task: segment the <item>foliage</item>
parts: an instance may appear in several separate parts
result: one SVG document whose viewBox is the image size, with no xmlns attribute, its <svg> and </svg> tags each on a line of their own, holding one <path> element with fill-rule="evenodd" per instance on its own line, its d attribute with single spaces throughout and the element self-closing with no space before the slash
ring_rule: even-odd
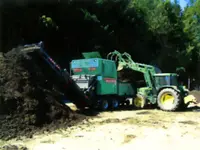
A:
<svg viewBox="0 0 200 150">
<path fill-rule="evenodd" d="M 57 31 L 58 29 L 58 27 L 55 22 L 54 23 L 51 17 L 47 17 L 44 15 L 40 17 L 39 20 L 43 25 L 45 25 L 46 28 L 56 28 Z"/>
<path fill-rule="evenodd" d="M 147 63 L 158 66 L 163 72 L 175 72 L 177 67 L 181 66 L 184 67 L 188 75 L 199 78 L 197 72 L 200 59 L 200 8 L 200 1 L 190 0 L 187 7 L 184 9 L 181 8 L 177 0 L 172 3 L 170 0 L 109 0 L 79 1 L 72 0 L 67 2 L 63 0 L 59 0 L 44 4 L 36 3 L 27 4 L 19 2 L 13 5 L 7 4 L 2 5 L 1 13 L 3 18 L 3 39 L 2 52 L 18 44 L 24 44 L 44 40 L 48 47 L 52 49 L 52 53 L 55 57 L 58 55 L 63 57 L 62 61 L 65 66 L 68 60 L 81 56 L 81 52 L 86 51 L 100 51 L 103 56 L 115 49 L 122 51 L 126 51 L 131 54 L 133 59 L 138 62 Z"/>
</svg>

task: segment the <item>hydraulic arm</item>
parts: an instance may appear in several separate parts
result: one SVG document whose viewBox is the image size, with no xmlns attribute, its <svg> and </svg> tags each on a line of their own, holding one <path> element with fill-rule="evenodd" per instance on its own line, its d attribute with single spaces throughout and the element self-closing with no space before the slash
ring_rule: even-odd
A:
<svg viewBox="0 0 200 150">
<path fill-rule="evenodd" d="M 122 70 L 123 68 L 126 69 L 124 68 L 130 69 L 135 71 L 140 72 L 144 74 L 145 81 L 148 87 L 153 88 L 154 86 L 154 81 L 153 83 L 154 78 L 153 76 L 156 72 L 154 67 L 153 66 L 140 63 L 136 63 L 132 60 L 131 55 L 125 52 L 122 54 L 119 52 L 115 50 L 115 51 L 109 53 L 107 56 L 108 59 L 115 60 L 117 63 L 118 61 L 118 71 Z"/>
</svg>

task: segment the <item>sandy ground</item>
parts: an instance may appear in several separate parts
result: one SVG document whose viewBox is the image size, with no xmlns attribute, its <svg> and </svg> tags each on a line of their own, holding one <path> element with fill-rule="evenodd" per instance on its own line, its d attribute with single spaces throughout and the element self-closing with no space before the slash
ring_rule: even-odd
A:
<svg viewBox="0 0 200 150">
<path fill-rule="evenodd" d="M 9 143 L 19 145 L 23 145 L 27 147 L 31 150 L 117 150 L 138 149 L 142 150 L 146 149 L 159 150 L 174 150 L 180 149 L 185 150 L 191 148 L 197 148 L 198 150 L 200 139 L 200 112 L 191 111 L 185 112 L 165 112 L 158 110 L 127 110 L 125 111 L 103 112 L 92 118 L 85 120 L 76 126 L 64 129 L 59 129 L 53 133 L 45 133 L 42 135 L 36 135 L 31 139 L 24 139 L 21 141 L 17 141 L 13 140 L 6 143 Z M 2 140 L 0 144 L 5 144 Z"/>
</svg>

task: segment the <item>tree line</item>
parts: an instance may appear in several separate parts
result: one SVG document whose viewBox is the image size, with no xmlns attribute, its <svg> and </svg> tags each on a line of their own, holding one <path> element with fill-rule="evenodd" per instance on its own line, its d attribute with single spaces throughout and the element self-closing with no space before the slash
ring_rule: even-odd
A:
<svg viewBox="0 0 200 150">
<path fill-rule="evenodd" d="M 127 52 L 131 54 L 134 61 L 158 66 L 164 72 L 175 72 L 177 68 L 184 67 L 186 71 L 186 76 L 194 78 L 197 80 L 200 79 L 200 21 L 200 1 L 190 0 L 183 10 L 178 1 L 171 2 L 170 0 L 99 0 L 87 1 L 65 0 L 50 0 L 46 2 L 34 2 L 29 0 L 25 1 L 8 1 L 4 0 L 1 4 L 1 15 L 2 21 L 1 51 L 5 52 L 20 44 L 25 44 L 37 42 L 43 40 L 51 56 L 58 60 L 61 65 L 66 67 L 71 59 L 77 58 L 81 58 L 81 52 L 92 51 L 99 51 L 103 57 L 108 53 L 116 49 L 121 52 Z"/>
</svg>

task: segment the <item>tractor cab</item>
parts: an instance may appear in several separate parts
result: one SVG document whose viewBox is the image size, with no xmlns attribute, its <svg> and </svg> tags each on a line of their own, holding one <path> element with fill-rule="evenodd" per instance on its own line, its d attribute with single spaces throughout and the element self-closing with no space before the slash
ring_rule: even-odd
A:
<svg viewBox="0 0 200 150">
<path fill-rule="evenodd" d="M 174 73 L 158 73 L 160 74 L 156 74 L 154 75 L 155 79 L 155 85 L 157 89 L 158 90 L 163 87 L 172 87 L 180 91 L 182 95 L 183 94 L 185 96 L 189 95 L 188 94 L 188 90 L 185 86 L 181 86 L 181 85 L 178 80 L 178 74 Z"/>
<path fill-rule="evenodd" d="M 156 87 L 171 86 L 176 86 L 180 85 L 178 83 L 178 78 L 177 80 L 178 75 L 174 73 L 161 73 L 157 74 L 154 74 L 155 81 Z"/>
</svg>

